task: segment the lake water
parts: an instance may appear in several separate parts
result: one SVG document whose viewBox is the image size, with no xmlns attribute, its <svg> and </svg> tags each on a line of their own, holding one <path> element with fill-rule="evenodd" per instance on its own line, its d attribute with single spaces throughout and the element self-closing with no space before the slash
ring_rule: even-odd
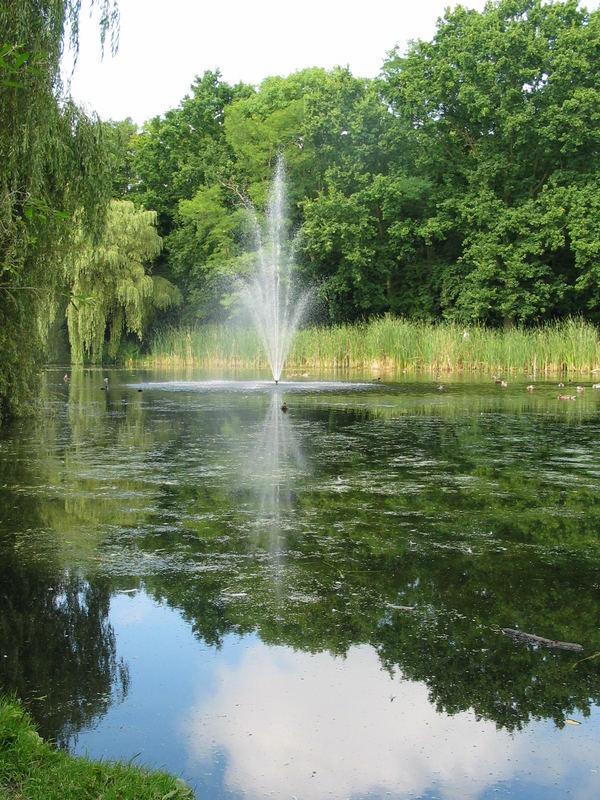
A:
<svg viewBox="0 0 600 800">
<path fill-rule="evenodd" d="M 277 387 L 254 376 L 82 371 L 63 384 L 61 371 L 46 375 L 41 417 L 13 425 L 0 433 L 0 688 L 19 693 L 44 734 L 75 753 L 165 768 L 184 778 L 201 798 L 596 798 L 600 792 L 600 657 L 584 660 L 600 651 L 600 393 L 588 388 L 573 401 L 558 402 L 556 381 L 540 382 L 530 394 L 521 380 L 504 389 L 485 379 L 453 379 L 440 391 L 431 379 L 382 383 L 300 379 Z M 533 646 L 502 635 L 505 627 L 584 646 L 583 653 Z M 109 391 L 101 391 L 103 374 L 110 375 Z"/>
</svg>

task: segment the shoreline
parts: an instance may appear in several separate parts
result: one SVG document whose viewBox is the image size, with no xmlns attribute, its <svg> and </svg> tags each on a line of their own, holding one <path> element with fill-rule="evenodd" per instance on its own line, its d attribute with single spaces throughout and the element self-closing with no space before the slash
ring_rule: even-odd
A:
<svg viewBox="0 0 600 800">
<path fill-rule="evenodd" d="M 40 737 L 30 716 L 19 701 L 0 696 L 0 795 L 8 800 L 61 800 L 70 797 L 102 797 L 106 800 L 121 798 L 135 798 L 139 800 L 193 800 L 193 792 L 182 780 L 163 771 L 134 766 L 130 763 L 97 761 L 82 757 L 76 757 L 57 749 Z"/>
</svg>

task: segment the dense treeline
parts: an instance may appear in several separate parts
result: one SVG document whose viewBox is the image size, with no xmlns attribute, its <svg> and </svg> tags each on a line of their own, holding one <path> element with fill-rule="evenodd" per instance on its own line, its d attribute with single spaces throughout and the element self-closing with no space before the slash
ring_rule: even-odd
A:
<svg viewBox="0 0 600 800">
<path fill-rule="evenodd" d="M 14 1 L 1 8 L 0 113 L 3 123 L 0 136 L 0 302 L 2 310 L 0 392 L 3 413 L 21 404 L 52 313 L 68 317 L 73 361 L 116 354 L 124 336 L 146 340 L 161 326 L 219 321 L 235 306 L 235 278 L 249 269 L 250 224 L 247 201 L 262 209 L 278 156 L 283 156 L 289 178 L 289 229 L 299 233 L 296 260 L 299 279 L 318 287 L 324 322 L 354 322 L 388 313 L 423 321 L 477 322 L 489 326 L 533 325 L 574 315 L 600 320 L 600 12 L 589 12 L 574 0 L 543 3 L 539 0 L 496 0 L 481 13 L 458 6 L 440 19 L 433 41 L 412 43 L 407 53 L 388 52 L 377 80 L 355 77 L 346 69 L 307 69 L 286 77 L 268 77 L 259 87 L 226 84 L 216 70 L 197 77 L 179 106 L 137 128 L 130 120 L 97 124 L 64 98 L 58 72 L 68 21 L 77 21 L 79 0 L 46 0 L 42 3 Z M 109 29 L 115 0 L 99 0 L 102 31 Z"/>
<path fill-rule="evenodd" d="M 244 270 L 247 226 L 243 198 L 262 208 L 278 153 L 283 153 L 289 178 L 291 227 L 302 232 L 297 264 L 304 280 L 317 284 L 331 321 L 350 321 L 388 312 L 414 318 L 477 321 L 491 325 L 532 324 L 576 314 L 597 321 L 600 308 L 600 230 L 597 223 L 600 206 L 600 13 L 583 10 L 575 1 L 547 3 L 536 0 L 502 0 L 488 4 L 483 14 L 459 7 L 445 14 L 432 41 L 414 43 L 406 55 L 391 51 L 377 80 L 357 79 L 346 69 L 308 69 L 285 78 L 269 77 L 257 88 L 226 85 L 215 71 L 198 78 L 180 105 L 127 138 L 128 122 L 115 125 L 119 170 L 115 190 L 156 213 L 165 248 L 154 270 L 176 284 L 184 294 L 177 318 L 187 323 L 214 318 L 228 305 L 232 276 Z"/>
</svg>

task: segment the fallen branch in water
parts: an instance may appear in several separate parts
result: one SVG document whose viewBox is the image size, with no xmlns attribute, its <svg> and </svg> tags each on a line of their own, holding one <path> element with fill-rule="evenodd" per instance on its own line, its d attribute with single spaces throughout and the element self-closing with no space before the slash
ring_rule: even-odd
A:
<svg viewBox="0 0 600 800">
<path fill-rule="evenodd" d="M 581 644 L 557 641 L 513 629 L 503 628 L 502 633 L 515 639 L 529 643 L 551 648 L 563 649 L 577 652 L 581 652 L 584 648 Z"/>
<path fill-rule="evenodd" d="M 600 651 L 598 652 L 593 654 L 585 658 L 579 660 L 572 665 L 571 669 L 573 669 L 583 662 L 595 659 L 600 657 Z"/>
</svg>

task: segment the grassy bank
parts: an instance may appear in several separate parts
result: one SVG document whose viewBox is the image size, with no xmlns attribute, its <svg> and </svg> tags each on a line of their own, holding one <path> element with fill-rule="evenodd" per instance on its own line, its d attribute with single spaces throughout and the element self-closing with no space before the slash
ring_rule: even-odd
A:
<svg viewBox="0 0 600 800">
<path fill-rule="evenodd" d="M 470 371 L 546 374 L 564 371 L 589 372 L 600 368 L 600 348 L 598 328 L 591 324 L 572 319 L 531 329 L 515 328 L 505 331 L 476 326 L 463 327 L 452 323 L 431 324 L 387 316 L 370 322 L 305 329 L 297 332 L 286 363 L 288 369 L 367 369 L 397 372 L 426 371 L 437 372 Z M 258 336 L 254 331 L 216 325 L 186 329 L 171 328 L 160 332 L 153 340 L 149 354 L 132 361 L 130 365 L 163 367 L 216 366 L 267 367 Z"/>
<path fill-rule="evenodd" d="M 91 800 L 165 800 L 192 800 L 192 792 L 180 780 L 161 772 L 155 772 L 117 763 L 112 764 L 95 762 L 82 758 L 74 758 L 42 741 L 28 716 L 18 702 L 0 698 L 0 799 L 5 800 Z"/>
</svg>

